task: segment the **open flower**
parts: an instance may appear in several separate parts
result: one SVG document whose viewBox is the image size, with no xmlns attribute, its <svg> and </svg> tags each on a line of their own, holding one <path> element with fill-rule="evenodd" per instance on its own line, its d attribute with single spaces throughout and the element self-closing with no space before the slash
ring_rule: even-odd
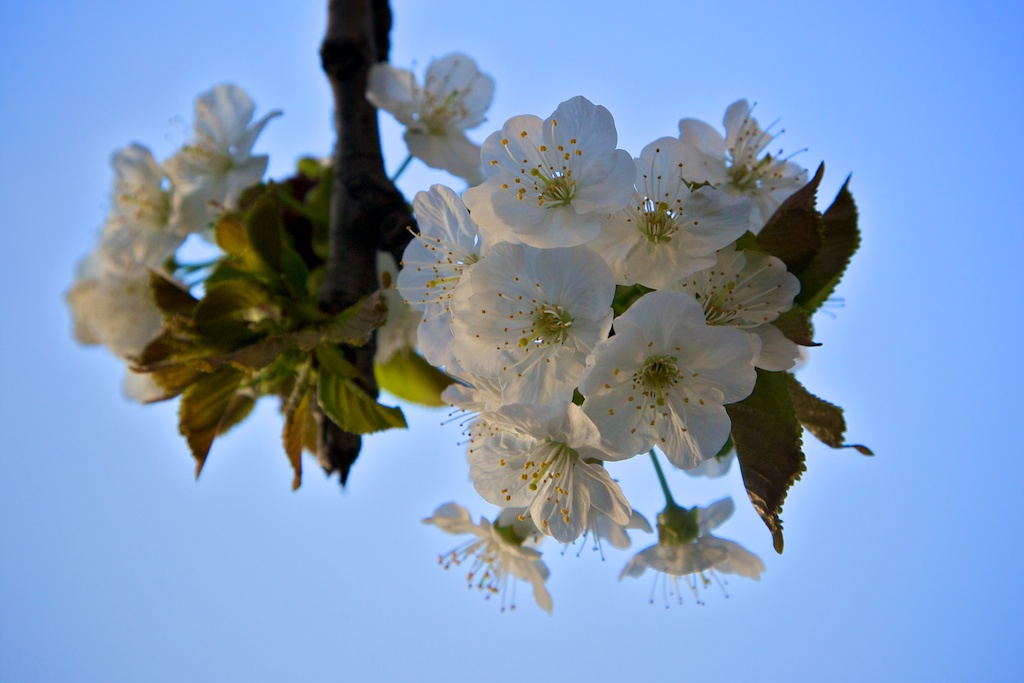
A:
<svg viewBox="0 0 1024 683">
<path fill-rule="evenodd" d="M 471 534 L 476 538 L 440 557 L 439 561 L 446 569 L 469 562 L 468 587 L 482 590 L 487 598 L 495 594 L 501 595 L 502 609 L 505 608 L 507 586 L 510 578 L 524 580 L 532 585 L 534 598 L 539 607 L 550 613 L 552 609 L 552 600 L 544 584 L 550 572 L 541 560 L 541 552 L 525 545 L 532 533 L 526 533 L 516 518 L 500 517 L 493 524 L 482 517 L 479 523 L 473 523 L 467 510 L 456 503 L 447 503 L 437 508 L 432 516 L 422 521 L 428 524 L 433 524 L 450 534 Z M 515 609 L 514 596 L 510 606 Z"/>
<path fill-rule="evenodd" d="M 698 158 L 689 147 L 674 138 L 662 138 L 647 145 L 635 161 L 636 171 L 635 189 L 630 202 L 623 210 L 609 216 L 603 221 L 600 235 L 589 246 L 602 255 L 612 268 L 618 283 L 629 285 L 639 283 L 653 289 L 662 289 L 676 282 L 678 278 L 714 264 L 715 252 L 733 242 L 747 231 L 750 201 L 707 186 L 693 189 L 692 180 L 698 172 Z"/>
<path fill-rule="evenodd" d="M 725 498 L 705 507 L 684 508 L 671 503 L 658 515 L 658 543 L 641 551 L 629 561 L 620 574 L 620 581 L 627 576 L 637 578 L 650 569 L 670 577 L 675 593 L 682 602 L 679 579 L 683 578 L 687 587 L 696 599 L 698 586 L 708 586 L 715 573 L 739 575 L 758 580 L 764 569 L 764 564 L 759 558 L 735 542 L 719 538 L 709 533 L 732 515 L 735 507 L 731 498 Z"/>
<path fill-rule="evenodd" d="M 593 514 L 602 513 L 622 527 L 629 523 L 631 509 L 622 492 L 599 461 L 605 457 L 607 446 L 592 421 L 573 403 L 528 405 L 522 404 L 507 405 L 495 412 L 483 414 L 470 428 L 469 458 L 474 486 L 485 499 L 499 506 L 528 508 L 533 521 L 541 531 L 564 543 L 571 543 L 590 525 Z"/>
<path fill-rule="evenodd" d="M 606 337 L 611 326 L 614 285 L 610 269 L 597 254 L 585 247 L 538 249 L 524 245 L 502 243 L 496 245 L 474 266 L 468 284 L 472 293 L 467 297 L 454 296 L 452 327 L 455 337 L 453 352 L 459 364 L 472 373 L 490 377 L 502 376 L 506 403 L 540 403 L 569 400 L 584 369 L 586 359 L 597 343 Z"/>
<path fill-rule="evenodd" d="M 539 248 L 574 246 L 584 244 L 598 234 L 602 216 L 623 209 L 632 194 L 635 169 L 629 153 L 615 148 L 617 136 L 612 116 L 607 109 L 578 96 L 559 105 L 551 116 L 544 120 L 532 115 L 515 116 L 485 140 L 481 154 L 487 181 L 464 192 L 464 199 L 478 224 L 486 231 L 493 231 L 496 241 L 520 242 Z"/>
<path fill-rule="evenodd" d="M 493 100 L 494 83 L 492 78 L 479 70 L 474 59 L 460 53 L 454 53 L 429 63 L 423 88 L 418 85 L 412 72 L 382 62 L 371 67 L 366 96 L 373 105 L 390 113 L 407 128 L 404 137 L 410 153 L 431 167 L 444 170 L 464 179 L 472 185 L 482 181 L 480 147 L 467 138 L 464 131 L 477 126 L 485 120 L 484 114 Z"/>
<path fill-rule="evenodd" d="M 787 271 L 785 264 L 780 259 L 761 252 L 738 250 L 731 246 L 719 251 L 714 266 L 680 279 L 673 288 L 691 294 L 702 305 L 708 325 L 736 327 L 746 334 L 754 350 L 754 366 L 771 371 L 788 370 L 794 366 L 799 353 L 797 345 L 784 336 L 780 330 L 772 324 L 780 314 L 789 310 L 800 289 L 799 279 Z"/>
<path fill-rule="evenodd" d="M 616 459 L 628 458 L 658 446 L 675 466 L 688 470 L 718 453 L 728 438 L 732 424 L 723 405 L 741 400 L 752 392 L 757 375 L 751 363 L 752 350 L 744 335 L 735 329 L 707 326 L 701 307 L 693 297 L 679 292 L 661 291 L 645 294 L 615 321 L 615 334 L 596 348 L 578 388 L 585 398 L 584 409 L 617 451 Z"/>
<path fill-rule="evenodd" d="M 233 84 L 221 84 L 202 94 L 196 100 L 194 138 L 164 164 L 174 186 L 171 222 L 192 233 L 204 230 L 219 212 L 218 206 L 233 210 L 243 190 L 261 180 L 268 163 L 267 155 L 252 156 L 251 152 L 256 139 L 270 119 L 281 114 L 276 110 L 251 124 L 256 106 L 243 89 Z"/>
<path fill-rule="evenodd" d="M 744 98 L 729 106 L 724 117 L 725 137 L 706 122 L 688 118 L 679 121 L 680 139 L 699 153 L 702 159 L 700 167 L 703 174 L 695 180 L 707 181 L 731 194 L 749 197 L 754 202 L 750 218 L 752 231 L 756 235 L 782 202 L 807 182 L 806 170 L 782 156 L 781 150 L 775 155 L 765 152 L 776 136 L 761 127 L 751 114 L 753 108 Z"/>
<path fill-rule="evenodd" d="M 453 338 L 450 328 L 451 316 L 450 305 L 455 288 L 464 273 L 481 258 L 485 246 L 479 234 L 479 230 L 459 196 L 452 190 L 441 185 L 433 185 L 428 192 L 418 192 L 412 204 L 420 231 L 407 246 L 402 257 L 402 269 L 398 274 L 397 287 L 406 303 L 422 311 L 422 319 L 417 333 L 420 350 L 426 360 L 436 366 L 448 363 Z"/>
</svg>

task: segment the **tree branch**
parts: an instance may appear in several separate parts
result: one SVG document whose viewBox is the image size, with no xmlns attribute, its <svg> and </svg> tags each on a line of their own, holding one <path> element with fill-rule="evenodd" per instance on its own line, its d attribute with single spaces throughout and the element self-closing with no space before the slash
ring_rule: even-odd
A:
<svg viewBox="0 0 1024 683">
<path fill-rule="evenodd" d="M 329 0 L 327 30 L 320 50 L 322 65 L 333 90 L 337 139 L 333 160 L 334 175 L 330 211 L 329 250 L 324 281 L 319 292 L 320 307 L 330 313 L 338 313 L 377 289 L 376 252 L 381 247 L 400 257 L 408 240 L 406 226 L 414 225 L 404 198 L 387 177 L 380 145 L 376 110 L 365 97 L 370 66 L 387 58 L 391 15 L 387 0 Z M 360 436 L 343 433 L 330 419 L 318 414 L 320 429 L 318 459 L 328 473 L 338 469 L 343 485 L 360 449 Z M 373 373 L 374 343 L 372 339 L 366 346 L 346 349 L 346 354 L 360 371 L 359 384 L 374 397 L 378 392 Z"/>
</svg>

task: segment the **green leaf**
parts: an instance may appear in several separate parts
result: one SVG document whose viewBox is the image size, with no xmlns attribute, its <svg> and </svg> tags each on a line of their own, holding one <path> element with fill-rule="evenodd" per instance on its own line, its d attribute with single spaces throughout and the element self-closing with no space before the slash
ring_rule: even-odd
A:
<svg viewBox="0 0 1024 683">
<path fill-rule="evenodd" d="M 814 346 L 820 346 L 820 344 L 813 341 L 813 327 L 808 313 L 795 304 L 790 310 L 780 315 L 772 324 L 782 332 L 785 337 L 796 344 L 809 347 Z"/>
<path fill-rule="evenodd" d="M 213 373 L 207 374 L 192 384 L 184 391 L 179 408 L 179 431 L 186 438 L 193 456 L 197 463 L 195 477 L 199 476 L 213 441 L 232 406 L 232 401 L 243 379 L 243 373 L 226 365 Z"/>
<path fill-rule="evenodd" d="M 352 379 L 359 376 L 359 372 L 357 368 L 345 358 L 343 351 L 337 346 L 330 343 L 323 343 L 316 347 L 315 352 L 316 359 L 320 367 L 337 377 L 344 379 Z"/>
<path fill-rule="evenodd" d="M 338 376 L 325 367 L 321 367 L 317 383 L 317 398 L 322 411 L 342 430 L 351 434 L 365 434 L 393 428 L 406 428 L 407 424 L 401 410 L 396 407 L 383 406 L 377 402 L 352 380 Z"/>
<path fill-rule="evenodd" d="M 214 236 L 216 244 L 226 253 L 235 256 L 241 256 L 250 250 L 251 246 L 245 224 L 235 214 L 225 213 L 217 222 L 214 229 Z"/>
<path fill-rule="evenodd" d="M 393 355 L 386 362 L 374 364 L 374 373 L 379 387 L 400 398 L 431 407 L 438 407 L 447 405 L 441 398 L 441 392 L 455 380 L 428 363 L 423 357 L 411 350 L 403 350 Z"/>
<path fill-rule="evenodd" d="M 801 288 L 796 300 L 810 312 L 816 311 L 833 292 L 849 264 L 860 243 L 860 236 L 858 228 L 858 212 L 852 196 L 848 189 L 849 179 L 848 177 L 832 204 L 823 215 L 822 247 L 804 271 L 800 274 Z"/>
<path fill-rule="evenodd" d="M 846 425 L 842 409 L 812 394 L 790 373 L 786 373 L 788 391 L 796 415 L 801 424 L 818 439 L 832 448 L 853 448 L 865 455 L 874 455 L 869 449 L 861 445 L 844 443 Z"/>
<path fill-rule="evenodd" d="M 612 305 L 615 317 L 621 316 L 627 310 L 641 297 L 647 293 L 654 291 L 650 288 L 639 284 L 635 284 L 630 286 L 616 285 L 614 299 Z"/>
<path fill-rule="evenodd" d="M 745 486 L 752 504 L 771 532 L 775 550 L 782 554 L 784 544 L 782 523 L 779 516 L 789 489 L 805 470 L 800 424 L 794 411 L 787 389 L 786 373 L 764 371 L 758 368 L 756 385 L 751 395 L 741 402 L 725 406 L 732 422 L 732 434 Z"/>
<path fill-rule="evenodd" d="M 310 179 L 316 179 L 321 176 L 324 166 L 318 159 L 311 157 L 301 157 L 297 164 L 297 169 L 300 174 Z"/>
<path fill-rule="evenodd" d="M 362 299 L 358 302 L 335 316 L 324 328 L 324 338 L 332 342 L 348 344 L 354 346 L 361 346 L 367 343 L 374 329 L 382 325 L 387 317 L 387 308 L 382 291 L 378 290 Z"/>
<path fill-rule="evenodd" d="M 260 258 L 272 271 L 277 272 L 281 270 L 282 255 L 283 249 L 282 244 L 283 232 L 279 208 L 272 192 L 268 192 L 257 201 L 246 218 L 246 225 L 248 238 L 253 248 Z"/>
<path fill-rule="evenodd" d="M 789 271 L 799 277 L 801 272 L 815 256 L 821 247 L 822 218 L 816 209 L 816 191 L 823 177 L 824 164 L 821 164 L 812 180 L 802 188 L 786 199 L 767 222 L 757 237 L 758 244 L 762 250 L 784 261 Z"/>
</svg>

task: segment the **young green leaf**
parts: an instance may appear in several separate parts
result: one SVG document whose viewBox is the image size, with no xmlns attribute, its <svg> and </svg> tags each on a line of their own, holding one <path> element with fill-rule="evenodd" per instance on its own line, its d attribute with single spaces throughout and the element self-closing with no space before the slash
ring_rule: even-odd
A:
<svg viewBox="0 0 1024 683">
<path fill-rule="evenodd" d="M 325 415 L 344 431 L 353 434 L 365 434 L 393 428 L 406 428 L 407 424 L 401 410 L 396 407 L 383 406 L 352 380 L 332 373 L 328 368 L 320 367 L 317 385 L 317 394 L 318 402 Z"/>
<path fill-rule="evenodd" d="M 806 469 L 802 449 L 801 427 L 793 408 L 787 389 L 786 373 L 765 371 L 758 368 L 756 385 L 751 395 L 741 402 L 725 406 L 732 422 L 732 433 L 744 483 L 752 504 L 771 532 L 775 549 L 780 554 L 783 550 L 783 530 L 780 515 L 788 490 Z"/>
<path fill-rule="evenodd" d="M 374 364 L 374 373 L 379 387 L 400 398 L 431 407 L 439 407 L 447 404 L 440 397 L 445 388 L 454 382 L 451 377 L 431 365 L 418 354 L 410 349 L 393 354 L 386 362 Z"/>
<path fill-rule="evenodd" d="M 258 199 L 246 218 L 247 235 L 252 247 L 266 265 L 274 272 L 280 272 L 282 257 L 282 243 L 283 233 L 279 208 L 275 200 L 273 191 L 269 191 Z"/>
<path fill-rule="evenodd" d="M 382 291 L 378 290 L 362 299 L 352 306 L 346 309 L 334 317 L 324 328 L 324 338 L 329 341 L 357 346 L 361 346 L 367 343 L 373 330 L 382 325 L 387 317 L 387 307 Z"/>
</svg>

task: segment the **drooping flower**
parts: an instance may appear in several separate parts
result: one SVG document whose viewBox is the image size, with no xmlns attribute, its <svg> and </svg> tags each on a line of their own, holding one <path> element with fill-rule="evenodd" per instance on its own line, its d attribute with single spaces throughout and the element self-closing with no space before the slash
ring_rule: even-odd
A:
<svg viewBox="0 0 1024 683">
<path fill-rule="evenodd" d="M 697 587 L 709 585 L 715 574 L 734 574 L 758 580 L 764 569 L 764 564 L 758 557 L 735 542 L 719 538 L 709 533 L 732 515 L 734 508 L 732 498 L 725 498 L 705 507 L 683 508 L 670 503 L 658 516 L 658 543 L 641 551 L 631 559 L 621 572 L 620 581 L 627 576 L 637 578 L 650 569 L 670 577 L 675 595 L 682 601 L 679 579 L 683 579 L 690 592 L 697 598 Z"/>
<path fill-rule="evenodd" d="M 516 518 L 500 517 L 492 523 L 482 517 L 479 523 L 474 524 L 467 510 L 456 503 L 447 503 L 437 508 L 432 516 L 422 521 L 428 524 L 433 524 L 449 534 L 471 534 L 476 538 L 440 557 L 439 561 L 446 569 L 469 562 L 468 587 L 484 591 L 486 597 L 496 594 L 501 595 L 502 609 L 505 608 L 506 592 L 510 578 L 524 580 L 532 585 L 534 598 L 539 607 L 550 613 L 552 609 L 552 600 L 544 584 L 550 572 L 541 560 L 541 552 L 527 545 L 529 533 L 523 531 Z M 514 596 L 511 600 L 511 609 L 515 608 Z"/>
<path fill-rule="evenodd" d="M 611 271 L 599 256 L 585 247 L 538 249 L 524 245 L 501 243 L 491 248 L 486 257 L 473 266 L 469 297 L 454 297 L 452 327 L 455 339 L 452 349 L 458 363 L 471 372 L 490 377 L 502 376 L 507 403 L 540 403 L 569 400 L 585 366 L 586 359 L 598 342 L 606 337 L 611 326 L 614 289 Z"/>
<path fill-rule="evenodd" d="M 464 192 L 464 199 L 475 219 L 485 232 L 493 232 L 495 241 L 521 242 L 539 248 L 565 247 L 584 244 L 598 234 L 602 216 L 623 209 L 632 194 L 635 169 L 629 153 L 615 148 L 617 136 L 612 116 L 607 109 L 579 96 L 560 104 L 546 121 L 531 115 L 515 116 L 485 140 L 481 154 L 487 181 Z"/>
<path fill-rule="evenodd" d="M 619 453 L 614 459 L 628 458 L 657 446 L 677 468 L 689 469 L 719 452 L 730 434 L 731 423 L 723 405 L 744 399 L 752 390 L 756 379 L 750 344 L 739 330 L 707 326 L 701 306 L 691 297 L 680 292 L 660 291 L 645 294 L 615 321 L 615 335 L 597 347 L 578 386 L 585 399 L 584 409 Z"/>
<path fill-rule="evenodd" d="M 702 305 L 708 325 L 736 327 L 746 334 L 754 350 L 754 366 L 772 371 L 788 370 L 793 367 L 799 354 L 798 346 L 772 324 L 780 314 L 789 310 L 800 289 L 799 280 L 787 270 L 781 259 L 759 252 L 738 250 L 731 246 L 719 251 L 713 266 L 679 280 L 673 288 L 691 294 Z"/>
<path fill-rule="evenodd" d="M 753 202 L 753 209 L 750 217 L 751 231 L 757 234 L 781 203 L 807 182 L 807 171 L 783 156 L 781 150 L 773 156 L 766 148 L 777 136 L 762 128 L 751 115 L 753 107 L 743 98 L 729 106 L 724 117 L 725 137 L 706 122 L 688 118 L 679 121 L 680 139 L 701 155 L 701 176 L 698 180 L 707 181 L 731 194 L 749 197 Z"/>
<path fill-rule="evenodd" d="M 593 422 L 574 403 L 527 405 L 519 404 L 507 405 L 495 412 L 483 414 L 470 428 L 469 462 L 474 486 L 485 499 L 499 506 L 528 508 L 533 521 L 542 532 L 564 543 L 573 542 L 591 523 L 592 516 L 598 511 L 620 526 L 629 524 L 631 509 L 622 492 L 599 461 L 607 456 L 607 447 Z"/>
<path fill-rule="evenodd" d="M 404 137 L 410 153 L 431 167 L 448 171 L 474 185 L 482 181 L 480 147 L 466 137 L 465 130 L 476 127 L 485 120 L 485 113 L 493 100 L 494 82 L 490 76 L 480 71 L 472 58 L 460 53 L 454 53 L 430 62 L 428 66 L 423 87 L 419 86 L 412 72 L 380 62 L 371 68 L 366 96 L 373 105 L 390 113 L 407 128 Z"/>
<path fill-rule="evenodd" d="M 667 287 L 683 276 L 714 264 L 715 251 L 730 244 L 747 231 L 750 201 L 742 197 L 735 197 L 709 186 L 693 189 L 692 178 L 697 177 L 699 158 L 690 148 L 674 138 L 662 138 L 647 145 L 635 161 L 636 175 L 635 190 L 629 203 L 622 211 L 609 215 L 602 225 L 600 234 L 589 246 L 602 255 L 612 268 L 620 284 L 641 284 L 656 290 Z"/>
<path fill-rule="evenodd" d="M 196 99 L 196 106 L 193 139 L 164 164 L 174 186 L 171 222 L 190 233 L 205 230 L 219 213 L 218 207 L 233 209 L 243 190 L 261 180 L 268 163 L 267 155 L 252 155 L 252 148 L 257 137 L 271 118 L 281 114 L 276 110 L 251 124 L 256 106 L 245 91 L 234 84 L 221 84 L 202 94 Z"/>
<path fill-rule="evenodd" d="M 593 538 L 595 550 L 601 551 L 601 541 L 606 541 L 615 548 L 620 549 L 628 548 L 632 543 L 627 530 L 639 530 L 649 534 L 653 531 L 646 518 L 638 510 L 632 509 L 629 515 L 629 520 L 625 525 L 617 523 L 608 516 L 598 511 L 592 512 L 588 518 L 589 524 L 583 536 Z"/>
<path fill-rule="evenodd" d="M 485 245 L 479 234 L 479 230 L 459 196 L 449 188 L 436 184 L 427 192 L 419 192 L 414 199 L 413 206 L 420 232 L 407 246 L 403 255 L 402 268 L 398 275 L 397 286 L 406 302 L 422 311 L 422 320 L 418 332 L 418 341 L 421 353 L 431 363 L 437 366 L 444 365 L 449 359 L 452 340 L 450 303 L 454 290 L 464 272 L 482 257 Z"/>
</svg>

